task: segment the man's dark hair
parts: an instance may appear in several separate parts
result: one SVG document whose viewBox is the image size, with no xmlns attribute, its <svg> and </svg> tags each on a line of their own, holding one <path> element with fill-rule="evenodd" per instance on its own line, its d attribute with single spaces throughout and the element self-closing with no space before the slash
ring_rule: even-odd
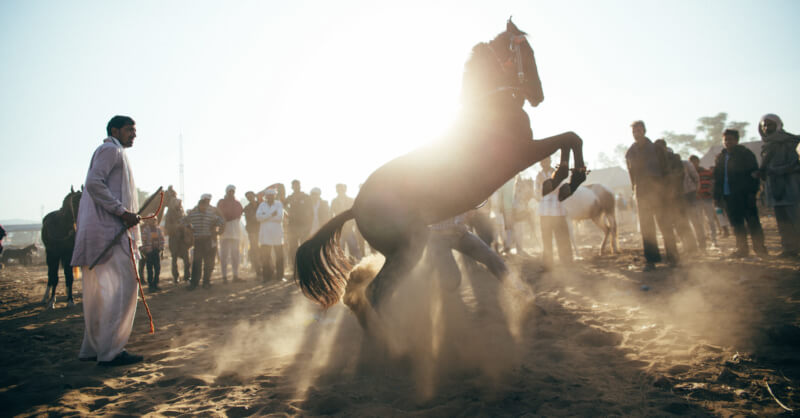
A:
<svg viewBox="0 0 800 418">
<path fill-rule="evenodd" d="M 291 183 L 292 185 L 295 184 L 295 183 L 300 184 L 300 181 L 296 179 L 293 179 Z"/>
<path fill-rule="evenodd" d="M 690 161 L 699 161 L 699 157 L 695 155 L 691 155 L 689 158 Z"/>
<path fill-rule="evenodd" d="M 107 135 L 111 136 L 111 129 L 114 128 L 119 129 L 127 125 L 135 125 L 135 121 L 131 118 L 127 116 L 115 115 L 117 116 L 112 117 L 107 126 Z"/>
<path fill-rule="evenodd" d="M 740 137 L 739 131 L 735 129 L 725 129 L 723 133 L 723 136 L 727 136 L 730 135 L 734 137 L 735 137 L 736 140 L 739 140 L 739 135 Z"/>
<path fill-rule="evenodd" d="M 632 122 L 630 126 L 632 128 L 636 126 L 641 126 L 644 131 L 646 132 L 646 128 L 645 123 L 641 120 L 637 120 L 633 122 Z"/>
<path fill-rule="evenodd" d="M 654 145 L 659 145 L 664 147 L 665 148 L 667 147 L 666 142 L 663 138 L 660 138 L 654 141 Z"/>
</svg>

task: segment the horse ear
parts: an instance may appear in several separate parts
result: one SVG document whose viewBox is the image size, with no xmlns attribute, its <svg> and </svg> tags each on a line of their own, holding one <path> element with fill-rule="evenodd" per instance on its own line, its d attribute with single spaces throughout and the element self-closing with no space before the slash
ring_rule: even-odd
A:
<svg viewBox="0 0 800 418">
<path fill-rule="evenodd" d="M 518 28 L 512 21 L 510 16 L 507 22 L 507 26 L 506 31 L 509 33 L 516 35 L 526 35 L 526 33 Z"/>
<path fill-rule="evenodd" d="M 74 187 L 75 186 L 71 185 L 70 193 L 74 193 Z"/>
<path fill-rule="evenodd" d="M 84 190 L 84 185 L 81 185 L 81 192 L 85 191 Z"/>
</svg>

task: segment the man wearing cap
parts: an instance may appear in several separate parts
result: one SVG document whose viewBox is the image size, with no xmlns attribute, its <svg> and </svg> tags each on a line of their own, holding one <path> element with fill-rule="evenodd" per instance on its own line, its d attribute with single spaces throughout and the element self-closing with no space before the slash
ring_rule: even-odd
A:
<svg viewBox="0 0 800 418">
<path fill-rule="evenodd" d="M 743 258 L 748 256 L 749 252 L 747 238 L 748 229 L 751 237 L 754 251 L 761 257 L 768 256 L 764 243 L 764 235 L 758 214 L 755 196 L 759 189 L 758 170 L 758 163 L 754 154 L 747 148 L 739 144 L 739 131 L 732 129 L 726 129 L 723 133 L 723 142 L 724 148 L 715 160 L 714 179 L 714 197 L 715 207 L 724 207 L 736 238 L 737 250 L 729 256 L 733 258 Z"/>
<path fill-rule="evenodd" d="M 196 207 L 189 211 L 183 222 L 192 228 L 194 239 L 194 250 L 192 268 L 192 275 L 189 290 L 195 290 L 202 276 L 204 289 L 210 287 L 210 277 L 213 272 L 216 253 L 216 238 L 224 224 L 223 219 L 217 214 L 217 210 L 210 205 L 212 195 L 207 193 L 202 195 Z"/>
<path fill-rule="evenodd" d="M 142 356 L 130 354 L 124 350 L 132 330 L 136 308 L 138 284 L 134 275 L 136 268 L 132 264 L 132 257 L 138 257 L 138 253 L 131 254 L 131 248 L 139 248 L 140 238 L 138 225 L 140 217 L 135 213 L 139 208 L 135 183 L 124 148 L 130 148 L 136 135 L 135 123 L 132 118 L 125 116 L 114 116 L 107 124 L 107 136 L 93 154 L 88 171 L 77 217 L 77 227 L 74 252 L 71 264 L 82 268 L 83 286 L 83 308 L 85 324 L 85 331 L 79 357 L 83 361 L 96 361 L 103 366 L 115 366 L 131 364 L 143 360 Z M 118 233 L 124 229 L 129 229 L 99 261 L 93 268 L 89 268 Z"/>
<path fill-rule="evenodd" d="M 773 207 L 781 239 L 782 251 L 779 256 L 783 258 L 796 257 L 800 251 L 800 165 L 797 148 L 800 138 L 784 131 L 782 120 L 776 114 L 768 114 L 763 116 L 759 124 L 759 133 L 762 138 L 762 165 L 760 173 L 765 182 L 765 198 L 767 206 Z"/>
<path fill-rule="evenodd" d="M 243 212 L 243 208 L 241 204 L 235 197 L 235 185 L 228 185 L 226 188 L 226 196 L 218 201 L 217 209 L 220 211 L 225 222 L 224 230 L 221 236 L 221 248 L 220 261 L 222 272 L 222 277 L 223 283 L 227 283 L 227 268 L 228 260 L 231 259 L 233 280 L 239 281 L 238 273 L 239 267 L 239 247 L 242 237 L 241 217 Z"/>
<path fill-rule="evenodd" d="M 261 256 L 260 265 L 260 274 L 264 282 L 283 278 L 284 272 L 283 237 L 283 222 L 284 212 L 282 203 L 276 199 L 277 191 L 271 188 L 265 191 L 265 201 L 260 204 L 256 213 L 256 217 L 260 223 L 259 238 L 259 251 Z"/>
</svg>

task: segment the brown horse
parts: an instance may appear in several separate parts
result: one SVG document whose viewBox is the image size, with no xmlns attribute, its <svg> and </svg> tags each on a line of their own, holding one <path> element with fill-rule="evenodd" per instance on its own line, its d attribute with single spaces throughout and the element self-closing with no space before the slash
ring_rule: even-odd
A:
<svg viewBox="0 0 800 418">
<path fill-rule="evenodd" d="M 362 186 L 352 208 L 332 219 L 297 249 L 295 279 L 306 296 L 327 308 L 338 302 L 345 290 L 352 266 L 338 244 L 342 224 L 354 218 L 360 231 L 371 246 L 385 256 L 385 263 L 365 290 L 367 299 L 359 298 L 355 304 L 348 288 L 348 305 L 354 310 L 363 326 L 369 328 L 362 310 L 367 303 L 378 308 L 392 293 L 399 280 L 419 262 L 427 242 L 428 226 L 475 208 L 517 173 L 560 149 L 562 159 L 557 175 L 563 180 L 569 175 L 569 153 L 573 151 L 575 167 L 570 181 L 576 186 L 586 178 L 582 150 L 582 141 L 575 133 L 569 132 L 539 140 L 533 140 L 529 119 L 522 107 L 526 98 L 533 107 L 543 101 L 543 94 L 533 51 L 523 33 L 509 20 L 505 31 L 489 42 L 476 45 L 465 67 L 462 89 L 463 109 L 454 127 L 441 141 L 394 159 L 373 172 Z"/>
<path fill-rule="evenodd" d="M 46 258 L 48 269 L 48 282 L 42 301 L 50 308 L 55 308 L 56 294 L 59 266 L 63 269 L 65 278 L 67 301 L 68 306 L 74 306 L 72 290 L 74 278 L 71 263 L 74 246 L 76 226 L 76 219 L 83 188 L 76 192 L 72 187 L 70 192 L 63 200 L 61 209 L 49 213 L 44 217 L 42 222 L 41 239 L 45 246 Z"/>
</svg>

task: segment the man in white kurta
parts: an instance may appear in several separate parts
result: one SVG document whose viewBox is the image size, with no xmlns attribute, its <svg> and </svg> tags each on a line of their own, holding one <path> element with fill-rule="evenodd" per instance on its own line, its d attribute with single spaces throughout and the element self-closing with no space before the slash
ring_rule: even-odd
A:
<svg viewBox="0 0 800 418">
<path fill-rule="evenodd" d="M 266 282 L 272 280 L 282 279 L 284 274 L 283 241 L 283 227 L 284 211 L 282 203 L 275 199 L 277 192 L 273 189 L 267 189 L 265 192 L 265 201 L 260 204 L 256 213 L 256 218 L 260 223 L 259 240 L 261 259 L 261 272 L 262 281 Z M 275 261 L 273 264 L 273 253 Z"/>
<path fill-rule="evenodd" d="M 131 364 L 141 361 L 142 357 L 128 353 L 124 349 L 132 330 L 136 307 L 138 284 L 135 277 L 135 268 L 131 259 L 131 240 L 133 248 L 139 248 L 138 204 L 132 172 L 124 149 L 132 146 L 136 134 L 134 121 L 126 116 L 115 116 L 109 122 L 107 128 L 108 136 L 93 154 L 87 175 L 78 213 L 76 237 L 72 265 L 81 267 L 83 275 L 83 306 L 85 321 L 85 332 L 79 358 L 86 361 L 97 360 L 99 365 L 112 366 Z M 88 269 L 115 236 L 125 228 L 130 228 L 99 261 L 93 269 Z"/>
</svg>

